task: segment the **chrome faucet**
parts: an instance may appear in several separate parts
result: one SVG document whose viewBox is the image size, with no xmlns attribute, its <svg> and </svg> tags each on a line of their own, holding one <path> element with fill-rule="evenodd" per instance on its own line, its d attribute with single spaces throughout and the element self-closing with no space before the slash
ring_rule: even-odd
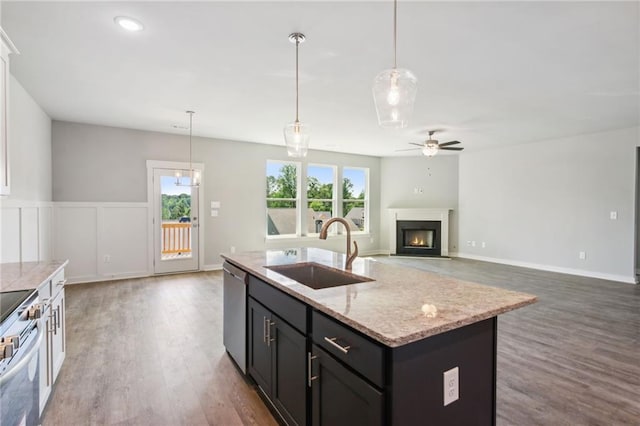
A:
<svg viewBox="0 0 640 426">
<path fill-rule="evenodd" d="M 328 229 L 331 224 L 335 222 L 339 222 L 343 224 L 346 230 L 347 239 L 346 242 L 347 246 L 346 253 L 345 270 L 351 270 L 353 261 L 357 257 L 358 253 L 358 246 L 356 241 L 353 242 L 354 246 L 354 253 L 351 252 L 351 231 L 348 223 L 345 219 L 338 217 L 333 217 L 324 223 L 320 231 L 319 238 L 326 241 Z"/>
</svg>

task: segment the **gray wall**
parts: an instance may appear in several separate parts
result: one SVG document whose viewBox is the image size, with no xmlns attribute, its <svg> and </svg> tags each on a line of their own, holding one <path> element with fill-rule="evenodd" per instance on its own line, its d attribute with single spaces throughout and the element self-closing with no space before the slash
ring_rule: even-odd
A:
<svg viewBox="0 0 640 426">
<path fill-rule="evenodd" d="M 188 161 L 188 138 L 184 136 L 65 122 L 53 121 L 53 201 L 125 202 L 147 202 L 146 160 Z M 278 146 L 199 138 L 193 138 L 193 162 L 204 162 L 205 252 L 204 265 L 215 265 L 220 263 L 219 253 L 229 251 L 232 245 L 238 250 L 260 250 L 273 247 L 315 246 L 344 251 L 344 238 L 337 238 L 326 241 L 310 238 L 293 241 L 266 241 L 265 184 L 266 159 L 287 160 L 285 146 Z M 370 168 L 370 186 L 371 236 L 357 238 L 362 252 L 376 251 L 378 247 L 380 215 L 380 158 L 318 151 L 310 151 L 306 161 L 347 166 L 366 167 Z M 219 217 L 210 217 L 208 213 L 210 201 L 221 201 Z"/>
<path fill-rule="evenodd" d="M 613 278 L 631 278 L 634 274 L 634 215 L 636 147 L 640 140 L 638 127 L 478 152 L 466 152 L 460 157 L 459 252 L 468 255 L 561 268 L 570 271 L 586 271 Z M 617 211 L 618 220 L 610 220 L 610 211 Z M 579 260 L 579 251 L 586 251 L 586 260 Z M 476 241 L 476 247 L 468 246 L 468 241 Z M 481 248 L 481 242 L 486 242 L 486 248 Z"/>
<path fill-rule="evenodd" d="M 430 158 L 420 155 L 413 157 L 387 157 L 382 159 L 381 164 L 381 243 L 380 248 L 387 251 L 389 247 L 389 229 L 390 219 L 387 213 L 388 208 L 450 208 L 454 209 L 450 217 L 450 225 L 449 248 L 450 252 L 455 252 L 457 248 L 458 220 L 458 155 L 439 155 Z M 416 193 L 415 188 L 423 191 Z"/>
<path fill-rule="evenodd" d="M 52 123 L 48 116 L 12 75 L 10 81 L 9 150 L 11 195 L 7 198 L 24 201 L 52 201 L 51 175 L 52 170 L 51 135 Z"/>
</svg>

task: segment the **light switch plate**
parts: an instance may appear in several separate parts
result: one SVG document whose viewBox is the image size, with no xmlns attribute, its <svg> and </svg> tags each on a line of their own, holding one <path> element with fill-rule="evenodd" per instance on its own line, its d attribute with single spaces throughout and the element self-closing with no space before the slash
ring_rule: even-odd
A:
<svg viewBox="0 0 640 426">
<path fill-rule="evenodd" d="M 222 206 L 221 205 L 220 201 L 211 201 L 211 209 L 218 209 Z"/>
<path fill-rule="evenodd" d="M 613 220 L 617 220 L 617 211 L 611 211 L 610 214 L 610 219 Z"/>
</svg>

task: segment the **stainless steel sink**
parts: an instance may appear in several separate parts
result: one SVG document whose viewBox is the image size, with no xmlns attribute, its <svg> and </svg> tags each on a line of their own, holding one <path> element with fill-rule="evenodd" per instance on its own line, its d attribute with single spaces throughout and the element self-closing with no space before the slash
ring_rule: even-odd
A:
<svg viewBox="0 0 640 426">
<path fill-rule="evenodd" d="M 369 278 L 357 275 L 341 270 L 329 267 L 313 262 L 306 262 L 284 265 L 264 266 L 266 268 L 300 283 L 314 289 L 320 289 L 358 283 L 368 282 L 373 280 Z"/>
</svg>

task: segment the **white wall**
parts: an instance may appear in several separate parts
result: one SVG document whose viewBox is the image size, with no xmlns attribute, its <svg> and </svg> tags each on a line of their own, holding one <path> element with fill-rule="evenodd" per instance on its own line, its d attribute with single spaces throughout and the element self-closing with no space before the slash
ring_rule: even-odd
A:
<svg viewBox="0 0 640 426">
<path fill-rule="evenodd" d="M 68 209 L 75 203 L 83 208 L 89 205 L 97 208 L 105 203 L 147 203 L 146 160 L 188 161 L 188 138 L 184 135 L 167 134 L 65 122 L 54 121 L 52 134 L 53 158 L 53 198 L 56 204 L 63 201 Z M 344 237 L 321 241 L 316 238 L 270 242 L 265 241 L 266 220 L 265 207 L 265 168 L 267 159 L 287 160 L 285 147 L 194 137 L 193 142 L 193 161 L 204 163 L 204 203 L 206 215 L 201 222 L 205 244 L 204 263 L 206 269 L 221 265 L 220 253 L 229 251 L 232 245 L 239 251 L 298 246 L 317 246 L 344 251 Z M 371 235 L 357 238 L 362 253 L 378 252 L 380 214 L 380 158 L 311 150 L 306 161 L 311 162 L 370 168 L 370 187 Z M 90 265 L 89 255 L 81 259 L 85 266 L 78 265 L 77 280 L 90 280 L 89 275 L 101 276 L 96 265 Z M 71 260 L 70 271 L 75 257 L 85 254 L 66 251 L 56 242 L 56 255 L 68 254 Z M 219 217 L 208 216 L 210 201 L 220 201 Z M 91 252 L 91 258 L 104 263 L 99 253 L 111 253 L 99 243 L 96 253 Z M 93 251 L 93 242 L 78 236 L 76 240 L 80 247 L 87 245 Z M 131 266 L 120 270 L 109 270 L 109 274 L 130 274 Z M 90 222 L 91 226 L 99 227 L 98 223 Z M 88 229 L 92 235 L 99 232 Z M 123 240 L 130 238 L 124 233 Z"/>
<path fill-rule="evenodd" d="M 388 253 L 389 241 L 389 226 L 391 219 L 388 214 L 388 209 L 395 208 L 451 208 L 449 236 L 449 254 L 455 254 L 457 247 L 458 223 L 458 155 L 438 155 L 434 157 L 426 157 L 421 154 L 414 157 L 386 157 L 381 160 L 381 233 L 380 248 Z"/>
<path fill-rule="evenodd" d="M 50 260 L 52 255 L 52 198 L 51 175 L 52 170 L 51 157 L 51 120 L 12 75 L 10 79 L 9 120 L 9 149 L 11 196 L 0 197 L 0 263 L 27 261 Z"/>
<path fill-rule="evenodd" d="M 640 128 L 632 128 L 477 152 L 466 152 L 460 158 L 459 231 L 460 255 L 501 262 L 590 276 L 634 282 L 634 215 L 636 146 L 640 145 Z M 610 220 L 610 211 L 617 211 L 618 220 Z M 586 252 L 586 260 L 579 260 L 579 251 Z M 468 246 L 468 241 L 476 241 L 475 247 Z M 486 248 L 481 248 L 481 242 L 486 242 Z"/>
</svg>

